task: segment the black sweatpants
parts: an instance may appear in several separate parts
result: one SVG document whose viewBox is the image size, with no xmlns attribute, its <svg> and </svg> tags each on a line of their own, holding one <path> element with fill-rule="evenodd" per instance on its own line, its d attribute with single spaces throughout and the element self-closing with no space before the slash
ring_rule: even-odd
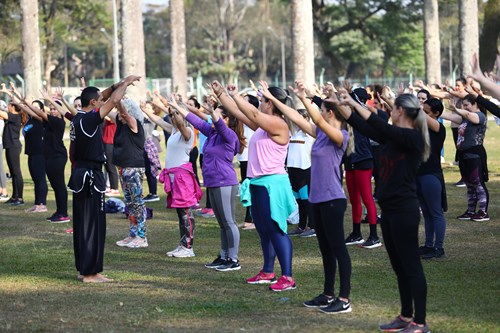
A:
<svg viewBox="0 0 500 333">
<path fill-rule="evenodd" d="M 65 167 L 67 160 L 67 156 L 61 156 L 54 158 L 49 158 L 45 160 L 46 166 L 46 173 L 52 188 L 54 191 L 56 203 L 56 214 L 67 216 L 68 215 L 67 208 L 68 194 L 64 175 Z"/>
<path fill-rule="evenodd" d="M 351 260 L 345 243 L 344 228 L 344 215 L 347 204 L 347 199 L 337 199 L 326 202 L 311 204 L 311 209 L 312 217 L 315 222 L 315 229 L 322 257 L 324 272 L 324 294 L 330 296 L 335 296 L 334 287 L 337 263 L 339 267 L 339 276 L 340 284 L 338 297 L 349 298 L 350 291 L 351 269 Z"/>
<path fill-rule="evenodd" d="M 30 174 L 34 184 L 35 199 L 34 204 L 37 205 L 46 205 L 46 201 L 48 190 L 46 179 L 45 164 L 45 158 L 42 154 L 35 155 L 28 155 L 28 165 Z"/>
<path fill-rule="evenodd" d="M 77 193 L 73 193 L 73 230 L 74 252 L 76 269 L 83 275 L 93 275 L 103 271 L 103 258 L 106 233 L 106 216 L 104 210 L 104 193 L 97 192 L 94 187 L 87 180 L 82 190 Z M 100 172 L 93 169 L 94 173 Z"/>
<path fill-rule="evenodd" d="M 145 174 L 146 176 L 149 192 L 150 194 L 157 195 L 157 181 L 156 177 L 153 176 L 151 170 L 152 166 L 146 151 L 144 151 Z"/>
<path fill-rule="evenodd" d="M 6 158 L 7 163 L 12 182 L 12 188 L 13 188 L 11 197 L 16 199 L 19 198 L 23 198 L 23 189 L 24 185 L 23 178 L 20 165 L 20 156 L 22 147 L 5 148 L 5 152 Z"/>
<path fill-rule="evenodd" d="M 413 317 L 413 307 L 415 308 L 414 315 L 414 321 L 418 324 L 425 324 L 426 314 L 426 307 L 427 285 L 419 253 L 418 230 L 420 215 L 418 200 L 414 200 L 409 206 L 401 208 L 398 212 L 386 212 L 382 206 L 382 221 L 381 226 L 386 249 L 392 266 L 397 276 L 401 305 L 401 315 L 405 317 Z"/>
</svg>

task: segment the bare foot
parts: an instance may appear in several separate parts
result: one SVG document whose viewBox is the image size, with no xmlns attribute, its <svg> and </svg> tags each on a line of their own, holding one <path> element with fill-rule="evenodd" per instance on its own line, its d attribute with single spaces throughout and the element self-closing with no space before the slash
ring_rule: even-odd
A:
<svg viewBox="0 0 500 333">
<path fill-rule="evenodd" d="M 105 283 L 113 281 L 112 279 L 108 278 L 101 274 L 96 274 L 92 275 L 84 275 L 82 279 L 82 282 L 87 283 Z"/>
</svg>

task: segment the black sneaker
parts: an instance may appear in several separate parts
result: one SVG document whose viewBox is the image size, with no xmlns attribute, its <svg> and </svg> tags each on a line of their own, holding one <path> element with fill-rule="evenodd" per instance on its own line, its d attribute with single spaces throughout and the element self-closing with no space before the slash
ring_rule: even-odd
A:
<svg viewBox="0 0 500 333">
<path fill-rule="evenodd" d="M 412 322 L 411 324 L 407 326 L 404 330 L 400 331 L 402 333 L 431 333 L 431 332 L 427 325 L 421 326 L 417 325 L 416 323 Z"/>
<path fill-rule="evenodd" d="M 378 237 L 374 237 L 370 236 L 364 243 L 360 244 L 360 247 L 370 249 L 380 247 L 382 246 L 382 244 Z"/>
<path fill-rule="evenodd" d="M 346 245 L 355 245 L 364 243 L 364 240 L 361 235 L 356 235 L 353 233 L 351 233 L 346 239 L 345 241 Z"/>
<path fill-rule="evenodd" d="M 397 316 L 392 322 L 385 324 L 380 325 L 379 328 L 380 331 L 389 332 L 399 332 L 404 330 L 410 326 L 412 322 L 410 319 L 410 321 L 406 321 L 401 318 L 401 316 Z"/>
<path fill-rule="evenodd" d="M 143 201 L 146 202 L 152 202 L 159 201 L 160 199 L 158 195 L 152 194 L 148 194 L 147 196 L 143 198 Z"/>
<path fill-rule="evenodd" d="M 462 220 L 471 220 L 472 217 L 476 215 L 476 213 L 475 212 L 467 211 L 465 213 L 457 217 L 457 219 Z"/>
<path fill-rule="evenodd" d="M 207 268 L 214 269 L 220 266 L 221 265 L 225 264 L 226 260 L 221 258 L 221 256 L 218 256 L 212 263 L 208 263 L 204 265 Z"/>
<path fill-rule="evenodd" d="M 424 259 L 442 258 L 445 254 L 444 249 L 442 248 L 431 248 L 433 249 L 429 252 L 421 256 L 423 260 Z"/>
<path fill-rule="evenodd" d="M 466 187 L 466 185 L 463 180 L 461 180 L 456 183 L 455 184 L 456 187 L 462 187 L 460 188 L 465 187 Z"/>
<path fill-rule="evenodd" d="M 21 206 L 25 204 L 23 200 L 24 199 L 17 199 L 11 203 L 11 206 Z"/>
<path fill-rule="evenodd" d="M 306 301 L 302 304 L 306 307 L 311 308 L 322 308 L 326 307 L 332 303 L 335 299 L 334 297 L 323 295 L 325 294 L 321 294 L 311 300 L 307 301 Z"/>
<path fill-rule="evenodd" d="M 52 223 L 65 223 L 70 222 L 70 220 L 69 216 L 60 214 L 55 214 L 49 221 Z"/>
<path fill-rule="evenodd" d="M 479 210 L 477 213 L 470 217 L 472 221 L 480 222 L 485 221 L 489 221 L 490 219 L 488 213 L 482 210 Z"/>
<path fill-rule="evenodd" d="M 420 246 L 419 248 L 419 252 L 420 256 L 421 256 L 425 255 L 434 251 L 434 248 L 432 247 L 428 247 L 424 245 L 425 246 Z"/>
<path fill-rule="evenodd" d="M 50 222 L 53 217 L 57 215 L 57 213 L 53 213 L 51 216 L 46 218 L 46 221 Z"/>
<path fill-rule="evenodd" d="M 238 260 L 235 261 L 232 259 L 227 258 L 229 259 L 225 260 L 225 263 L 217 267 L 216 268 L 217 271 L 225 272 L 228 271 L 240 270 L 241 268 L 241 267 Z"/>
<path fill-rule="evenodd" d="M 3 203 L 7 205 L 9 205 L 16 201 L 18 199 L 14 198 L 11 197 L 11 198 L 4 202 Z"/>
<path fill-rule="evenodd" d="M 299 235 L 299 237 L 303 238 L 307 238 L 316 237 L 316 234 L 315 229 L 313 229 L 309 228 Z"/>
<path fill-rule="evenodd" d="M 340 298 L 336 298 L 331 304 L 326 307 L 320 309 L 321 312 L 332 314 L 343 313 L 347 313 L 352 311 L 352 308 L 349 301 L 345 302 L 345 301 L 340 300 Z"/>
</svg>

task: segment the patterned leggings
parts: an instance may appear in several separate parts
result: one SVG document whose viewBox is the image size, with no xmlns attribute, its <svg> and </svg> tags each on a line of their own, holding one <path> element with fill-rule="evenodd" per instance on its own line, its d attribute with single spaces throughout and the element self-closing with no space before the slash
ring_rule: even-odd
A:
<svg viewBox="0 0 500 333">
<path fill-rule="evenodd" d="M 129 211 L 130 229 L 130 236 L 134 237 L 138 236 L 142 238 L 146 238 L 146 211 L 144 202 L 142 197 L 143 195 L 143 187 L 142 185 L 145 172 L 145 168 L 120 168 L 119 171 L 121 184 L 124 194 L 125 202 Z"/>
<path fill-rule="evenodd" d="M 475 212 L 477 207 L 487 213 L 489 201 L 489 193 L 484 182 L 482 162 L 480 158 L 471 158 L 469 159 L 462 159 L 460 162 L 460 169 L 462 178 L 467 187 L 468 208 L 466 209 L 470 212 Z"/>
</svg>

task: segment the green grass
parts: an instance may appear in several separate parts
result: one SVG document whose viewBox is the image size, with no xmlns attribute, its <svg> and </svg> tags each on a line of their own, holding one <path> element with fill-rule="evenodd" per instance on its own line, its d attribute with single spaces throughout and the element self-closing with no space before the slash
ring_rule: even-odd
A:
<svg viewBox="0 0 500 333">
<path fill-rule="evenodd" d="M 80 332 L 84 331 L 105 332 L 142 331 L 153 332 L 306 332 L 376 332 L 378 324 L 387 321 L 398 313 L 399 301 L 395 278 L 384 248 L 369 250 L 349 247 L 353 266 L 351 298 L 354 310 L 351 314 L 332 316 L 304 308 L 302 302 L 321 293 L 323 284 L 323 271 L 316 239 L 293 239 L 294 250 L 293 267 L 298 289 L 289 292 L 273 293 L 264 286 L 246 285 L 244 279 L 258 272 L 262 262 L 258 236 L 255 231 L 241 231 L 240 257 L 243 268 L 239 271 L 224 273 L 209 271 L 202 266 L 217 255 L 220 244 L 218 227 L 214 219 L 198 218 L 194 246 L 196 257 L 185 259 L 168 258 L 164 254 L 178 244 L 178 229 L 175 211 L 165 209 L 163 194 L 162 201 L 148 205 L 154 208 L 154 219 L 148 222 L 149 248 L 137 250 L 118 248 L 113 243 L 127 235 L 128 221 L 118 215 L 108 215 L 107 242 L 105 254 L 105 272 L 116 281 L 105 285 L 88 285 L 77 282 L 72 249 L 72 237 L 64 233 L 69 224 L 51 225 L 43 219 L 48 215 L 23 213 L 29 205 L 16 208 L 0 206 L 0 224 L 2 232 L 0 247 L 0 332 Z M 499 332 L 500 266 L 499 246 L 500 148 L 500 128 L 490 121 L 486 141 L 489 157 L 490 179 L 489 184 L 491 221 L 480 223 L 459 221 L 454 218 L 466 208 L 466 191 L 452 186 L 459 178 L 458 167 L 446 166 L 445 171 L 450 209 L 446 214 L 448 224 L 445 247 L 447 256 L 441 260 L 423 262 L 428 284 L 428 322 L 433 332 Z M 27 203 L 33 200 L 33 186 L 25 167 L 25 198 Z M 452 161 L 452 142 L 448 140 L 445 147 L 447 161 Z M 50 213 L 56 205 L 51 191 L 48 204 Z M 350 207 L 346 213 L 346 232 L 350 231 Z M 237 221 L 242 222 L 244 210 L 239 208 Z M 368 226 L 362 225 L 363 233 L 368 233 Z"/>
</svg>

